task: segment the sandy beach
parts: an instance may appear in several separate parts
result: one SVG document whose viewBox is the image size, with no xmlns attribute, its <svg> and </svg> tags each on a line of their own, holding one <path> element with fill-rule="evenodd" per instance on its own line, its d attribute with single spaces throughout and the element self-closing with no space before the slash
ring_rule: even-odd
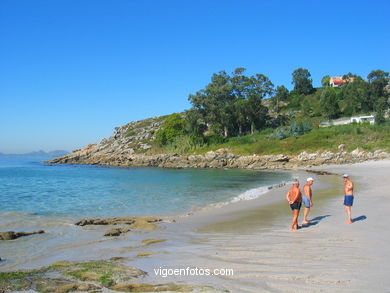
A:
<svg viewBox="0 0 390 293">
<path fill-rule="evenodd" d="M 193 243 L 175 247 L 162 247 L 160 252 L 146 262 L 141 262 L 137 265 L 147 269 L 161 266 L 167 268 L 182 268 L 187 266 L 202 268 L 229 268 L 234 270 L 234 276 L 203 277 L 185 276 L 168 277 L 164 278 L 157 276 L 158 281 L 170 280 L 192 282 L 206 284 L 236 292 L 390 292 L 390 281 L 388 277 L 390 256 L 388 227 L 389 223 L 388 210 L 390 206 L 387 192 L 388 186 L 387 180 L 390 160 L 382 160 L 349 165 L 323 166 L 315 169 L 341 174 L 348 172 L 356 185 L 355 192 L 355 201 L 352 211 L 354 221 L 352 225 L 345 224 L 346 218 L 343 203 L 343 181 L 341 177 L 333 175 L 315 176 L 314 195 L 314 204 L 309 218 L 313 221 L 311 226 L 293 232 L 289 231 L 291 213 L 284 197 L 287 187 L 272 191 L 255 200 L 242 202 L 219 209 L 205 211 L 186 218 L 178 219 L 176 224 L 167 229 L 166 233 L 175 231 L 176 235 L 192 235 Z M 303 172 L 296 175 L 302 180 L 308 174 Z M 156 282 L 156 276 L 151 273 L 150 278 Z M 302 210 L 298 220 L 302 221 Z"/>
<path fill-rule="evenodd" d="M 94 227 L 78 228 L 78 235 L 83 235 L 84 231 L 91 231 L 96 239 L 92 241 L 85 235 L 85 241 L 76 245 L 64 244 L 43 259 L 38 255 L 26 264 L 1 269 L 3 270 L 26 269 L 49 265 L 54 262 L 67 259 L 77 261 L 115 257 L 123 257 L 124 264 L 142 269 L 149 273 L 140 281 L 150 283 L 161 283 L 174 282 L 178 284 L 208 285 L 218 289 L 233 292 L 390 292 L 390 281 L 388 277 L 390 255 L 388 226 L 389 222 L 387 215 L 390 206 L 387 191 L 388 185 L 387 180 L 390 160 L 381 160 L 349 165 L 322 166 L 313 168 L 338 174 L 349 173 L 355 184 L 355 200 L 352 212 L 354 223 L 350 225 L 345 224 L 346 216 L 343 205 L 343 181 L 340 175 L 321 175 L 304 171 L 292 171 L 294 176 L 304 182 L 308 176 L 314 177 L 313 196 L 314 205 L 309 216 L 313 224 L 296 231 L 290 232 L 291 212 L 284 195 L 290 186 L 275 188 L 255 199 L 199 210 L 184 216 L 173 217 L 171 223 L 165 222 L 160 224 L 161 229 L 155 231 L 138 233 L 132 232 L 112 240 L 96 240 L 105 228 Z M 231 270 L 234 275 L 197 275 L 193 274 L 169 275 L 162 275 L 160 269 L 184 269 Z M 165 240 L 149 245 L 140 245 L 141 241 L 146 239 L 158 239 Z M 303 208 L 298 219 L 300 224 L 303 218 Z M 104 288 L 103 292 L 115 292 Z M 68 222 L 67 227 L 73 226 Z"/>
</svg>

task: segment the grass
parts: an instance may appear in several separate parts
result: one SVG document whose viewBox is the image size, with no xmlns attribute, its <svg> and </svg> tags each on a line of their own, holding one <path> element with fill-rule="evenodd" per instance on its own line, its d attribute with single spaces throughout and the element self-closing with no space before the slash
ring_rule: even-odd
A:
<svg viewBox="0 0 390 293">
<path fill-rule="evenodd" d="M 30 274 L 27 272 L 1 272 L 0 275 L 0 282 L 2 282 L 12 280 L 22 279 L 26 277 L 26 276 Z"/>
<path fill-rule="evenodd" d="M 229 148 L 233 153 L 243 155 L 257 154 L 261 155 L 276 154 L 298 154 L 303 151 L 312 152 L 327 150 L 333 151 L 337 151 L 340 144 L 345 144 L 347 151 L 351 151 L 357 148 L 367 151 L 372 151 L 379 149 L 390 151 L 390 124 L 380 125 L 355 125 L 351 124 L 349 125 L 333 126 L 325 128 L 315 128 L 310 132 L 297 137 L 291 137 L 280 140 L 281 139 L 268 138 L 270 131 L 265 131 L 257 134 L 231 138 L 225 143 L 216 145 L 206 146 L 197 149 L 195 153 L 200 154 L 221 148 Z"/>
<path fill-rule="evenodd" d="M 107 287 L 111 286 L 115 283 L 112 278 L 114 276 L 111 274 L 105 274 L 100 277 L 100 282 L 101 282 L 103 286 Z"/>
<path fill-rule="evenodd" d="M 6 292 L 20 290 L 28 289 L 30 285 L 30 279 L 39 275 L 45 271 L 43 270 L 36 270 L 32 271 L 26 272 L 21 271 L 13 272 L 0 272 L 0 292 Z"/>
<path fill-rule="evenodd" d="M 114 284 L 113 277 L 114 272 L 119 268 L 119 266 L 105 261 L 92 261 L 81 263 L 74 264 L 74 263 L 64 261 L 56 263 L 50 266 L 49 269 L 59 271 L 66 275 L 82 281 L 99 281 L 105 286 L 110 286 Z"/>
</svg>

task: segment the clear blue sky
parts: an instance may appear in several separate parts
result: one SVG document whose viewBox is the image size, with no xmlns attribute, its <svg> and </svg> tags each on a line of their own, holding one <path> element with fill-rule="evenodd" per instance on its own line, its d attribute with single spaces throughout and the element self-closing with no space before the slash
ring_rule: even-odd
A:
<svg viewBox="0 0 390 293">
<path fill-rule="evenodd" d="M 86 0 L 1 0 L 0 5 L 0 153 L 18 153 L 41 149 L 46 150 L 79 148 L 111 135 L 114 127 L 135 120 L 182 111 L 191 107 L 186 97 L 208 84 L 212 73 L 224 70 L 230 72 L 237 67 L 246 67 L 248 74 L 263 73 L 276 85 L 285 85 L 291 89 L 291 72 L 300 66 L 310 70 L 315 86 L 319 86 L 323 75 L 339 75 L 350 72 L 366 77 L 372 69 L 390 70 L 390 0 L 350 1 L 276 1 L 180 0 L 176 1 Z"/>
</svg>

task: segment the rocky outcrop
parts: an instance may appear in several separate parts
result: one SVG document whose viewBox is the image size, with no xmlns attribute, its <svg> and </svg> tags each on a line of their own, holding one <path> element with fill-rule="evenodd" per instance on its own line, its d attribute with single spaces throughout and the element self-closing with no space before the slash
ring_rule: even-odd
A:
<svg viewBox="0 0 390 293">
<path fill-rule="evenodd" d="M 118 217 L 98 219 L 86 218 L 74 224 L 79 226 L 94 225 L 118 225 L 122 224 L 129 225 L 135 224 L 137 222 L 141 221 L 145 221 L 149 223 L 152 223 L 162 221 L 162 219 L 157 217 L 147 216 L 141 216 L 137 217 L 136 216 L 132 217 Z"/>
<path fill-rule="evenodd" d="M 221 290 L 208 286 L 187 284 L 182 282 L 174 283 L 167 283 L 151 284 L 141 282 L 141 278 L 146 276 L 149 273 L 135 267 L 125 265 L 113 260 L 103 260 L 99 261 L 76 262 L 64 261 L 60 261 L 49 266 L 34 270 L 28 271 L 0 272 L 0 292 L 19 292 L 21 291 L 50 293 L 85 292 L 190 292 L 228 292 L 225 290 Z"/>
<path fill-rule="evenodd" d="M 157 217 L 147 216 L 137 216 L 133 217 L 119 217 L 98 219 L 86 218 L 74 224 L 79 226 L 94 225 L 120 225 L 124 227 L 114 228 L 107 231 L 103 236 L 118 236 L 124 233 L 126 233 L 132 230 L 136 230 L 149 231 L 158 229 L 158 226 L 154 223 L 162 221 L 162 219 Z"/>
<path fill-rule="evenodd" d="M 91 152 L 84 155 L 78 155 L 72 154 L 55 159 L 49 162 L 57 164 L 93 164 L 130 167 L 131 166 L 144 166 L 168 168 L 235 168 L 258 169 L 286 169 L 298 167 L 313 166 L 324 164 L 337 164 L 350 163 L 376 159 L 381 159 L 390 157 L 389 153 L 379 150 L 372 152 L 366 152 L 357 148 L 351 152 L 345 152 L 341 146 L 338 151 L 334 152 L 327 150 L 310 153 L 305 151 L 297 155 L 286 155 L 282 154 L 276 155 L 253 155 L 245 156 L 233 154 L 227 149 L 220 149 L 216 151 L 211 151 L 201 155 L 158 154 L 154 155 L 135 154 L 131 152 L 125 151 L 115 154 L 109 154 L 101 152 Z"/>
<path fill-rule="evenodd" d="M 116 127 L 114 133 L 108 138 L 103 139 L 97 144 L 91 144 L 81 150 L 77 150 L 72 153 L 54 159 L 47 162 L 54 164 L 90 164 L 120 166 L 128 167 L 135 166 L 143 166 L 170 168 L 236 168 L 259 169 L 287 169 L 297 167 L 302 167 L 314 165 L 352 163 L 366 160 L 387 158 L 389 154 L 381 150 L 377 150 L 373 152 L 366 152 L 357 148 L 351 152 L 345 151 L 345 144 L 340 144 L 336 153 L 328 150 L 309 153 L 305 151 L 296 155 L 287 155 L 283 154 L 273 155 L 241 155 L 233 154 L 230 150 L 225 148 L 199 155 L 159 154 L 152 155 L 146 153 L 151 147 L 155 138 L 156 131 L 157 133 L 166 117 L 157 117 L 129 123 L 120 127 Z"/>
<path fill-rule="evenodd" d="M 12 231 L 0 232 L 0 240 L 11 240 L 16 239 L 20 237 L 32 235 L 37 234 L 41 234 L 46 232 L 42 230 L 38 230 L 40 231 L 28 232 L 16 232 Z"/>
<path fill-rule="evenodd" d="M 130 231 L 132 229 L 128 228 L 113 228 L 115 229 L 111 229 L 107 231 L 104 235 L 105 236 L 118 236 L 122 234 L 122 233 L 126 233 Z"/>
<path fill-rule="evenodd" d="M 166 116 L 162 116 L 138 121 L 134 121 L 119 127 L 115 127 L 114 133 L 110 137 L 102 139 L 98 144 L 90 144 L 84 149 L 75 150 L 71 153 L 62 157 L 65 161 L 67 157 L 71 161 L 76 161 L 80 160 L 83 161 L 84 157 L 89 157 L 97 154 L 100 156 L 119 156 L 123 154 L 143 153 L 151 148 L 151 143 L 154 141 L 156 132 L 159 130 Z"/>
</svg>

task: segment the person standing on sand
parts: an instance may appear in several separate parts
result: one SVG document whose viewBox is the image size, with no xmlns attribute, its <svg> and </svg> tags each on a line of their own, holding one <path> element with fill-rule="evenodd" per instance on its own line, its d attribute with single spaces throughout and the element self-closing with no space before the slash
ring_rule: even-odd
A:
<svg viewBox="0 0 390 293">
<path fill-rule="evenodd" d="M 310 210 L 310 209 L 313 205 L 312 198 L 312 193 L 311 186 L 312 186 L 314 181 L 313 178 L 309 177 L 308 179 L 307 177 L 307 182 L 304 186 L 303 189 L 303 193 L 302 200 L 305 208 L 304 213 L 304 219 L 302 223 L 302 225 L 306 225 L 310 223 L 310 222 L 307 218 L 309 214 Z"/>
<path fill-rule="evenodd" d="M 351 208 L 353 204 L 354 199 L 353 190 L 353 183 L 350 179 L 348 174 L 344 174 L 343 177 L 345 183 L 344 186 L 344 204 L 348 219 L 346 223 L 348 224 L 352 224 L 353 223 L 351 215 Z"/>
<path fill-rule="evenodd" d="M 293 217 L 291 227 L 291 231 L 301 228 L 302 227 L 298 225 L 298 220 L 299 212 L 301 207 L 302 199 L 301 192 L 299 188 L 299 182 L 300 181 L 296 180 L 292 183 L 294 184 L 286 194 L 286 198 L 290 205 L 291 211 L 292 209 Z"/>
</svg>

